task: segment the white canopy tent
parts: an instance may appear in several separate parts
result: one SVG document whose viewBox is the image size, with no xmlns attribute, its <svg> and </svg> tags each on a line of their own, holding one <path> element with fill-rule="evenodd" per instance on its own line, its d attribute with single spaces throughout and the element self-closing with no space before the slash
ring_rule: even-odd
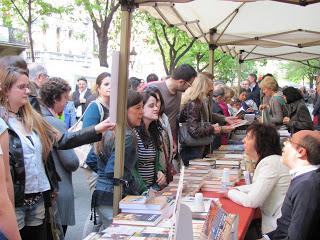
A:
<svg viewBox="0 0 320 240">
<path fill-rule="evenodd" d="M 139 5 L 139 9 L 147 11 L 153 16 L 162 20 L 169 26 L 177 26 L 182 30 L 188 33 L 190 37 L 199 39 L 210 44 L 214 47 L 219 47 L 222 51 L 242 60 L 255 60 L 265 58 L 270 58 L 284 60 L 302 61 L 319 58 L 320 56 L 320 23 L 318 19 L 320 11 L 320 3 L 311 2 L 313 5 L 302 6 L 273 1 L 250 1 L 246 2 L 215 0 L 196 0 L 183 3 L 162 3 L 150 1 L 142 1 Z M 298 1 L 306 4 L 306 1 Z"/>
<path fill-rule="evenodd" d="M 116 159 L 114 173 L 115 179 L 121 179 L 123 174 L 124 160 L 124 135 L 126 123 L 126 110 L 127 88 L 128 70 L 130 43 L 131 17 L 132 11 L 137 7 L 164 21 L 169 26 L 177 26 L 188 33 L 190 37 L 199 39 L 209 45 L 211 60 L 209 68 L 213 73 L 214 50 L 218 48 L 234 57 L 238 58 L 240 63 L 246 60 L 252 60 L 264 58 L 270 58 L 302 62 L 308 60 L 320 58 L 320 23 L 318 19 L 320 11 L 320 0 L 303 0 L 253 1 L 249 0 L 239 1 L 207 0 L 176 0 L 172 1 L 164 0 L 120 0 L 122 12 L 121 23 L 121 38 L 119 72 L 118 99 L 115 152 Z M 121 198 L 121 183 L 114 188 L 114 214 L 118 213 L 118 203 Z"/>
</svg>

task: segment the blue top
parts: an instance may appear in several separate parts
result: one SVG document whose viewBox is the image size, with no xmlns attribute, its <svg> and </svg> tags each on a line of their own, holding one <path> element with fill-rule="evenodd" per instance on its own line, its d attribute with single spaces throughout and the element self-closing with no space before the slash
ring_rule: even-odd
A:
<svg viewBox="0 0 320 240">
<path fill-rule="evenodd" d="M 76 117 L 76 111 L 75 106 L 73 101 L 68 101 L 64 109 L 64 122 L 66 123 L 66 127 L 69 128 L 75 124 L 77 122 Z"/>
<path fill-rule="evenodd" d="M 87 108 L 85 113 L 84 114 L 83 119 L 83 123 L 82 128 L 85 128 L 100 123 L 101 116 L 100 114 L 99 107 L 96 105 L 99 103 L 95 102 L 91 102 L 89 106 Z M 109 116 L 109 112 L 108 108 L 107 108 L 101 104 L 102 108 L 103 108 L 104 114 L 103 119 L 105 119 Z"/>
</svg>

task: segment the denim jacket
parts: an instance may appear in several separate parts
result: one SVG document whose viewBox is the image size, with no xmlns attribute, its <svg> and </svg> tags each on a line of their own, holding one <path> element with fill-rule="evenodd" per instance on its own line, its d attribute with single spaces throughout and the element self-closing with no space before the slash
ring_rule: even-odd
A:
<svg viewBox="0 0 320 240">
<path fill-rule="evenodd" d="M 92 198 L 92 208 L 101 205 L 113 205 L 114 172 L 114 168 L 115 156 L 114 144 L 115 138 L 113 132 L 106 132 L 104 138 L 104 152 L 102 157 L 100 154 L 98 161 L 98 177 L 96 185 L 96 190 Z M 140 195 L 147 190 L 147 187 L 139 173 L 136 167 L 137 162 L 137 141 L 135 133 L 133 129 L 127 127 L 125 134 L 125 146 L 124 169 L 124 173 L 122 179 L 128 181 L 128 186 L 123 185 L 123 196 L 130 195 Z M 162 170 L 159 159 L 159 153 L 157 153 L 156 166 L 156 171 Z"/>
<path fill-rule="evenodd" d="M 114 184 L 114 172 L 115 152 L 114 145 L 115 137 L 113 132 L 110 131 L 105 133 L 104 140 L 103 155 L 100 155 L 98 159 L 98 177 L 96 185 L 96 190 L 98 190 L 100 195 L 105 195 L 98 198 L 103 199 L 109 203 L 106 203 L 112 205 L 113 192 Z M 124 173 L 122 178 L 128 182 L 128 187 L 124 186 L 123 194 L 126 195 L 130 194 L 133 195 L 139 195 L 147 189 L 141 177 L 135 168 L 136 162 L 137 142 L 135 134 L 133 130 L 134 129 L 126 128 L 125 135 L 125 146 L 124 169 Z M 102 204 L 98 199 L 96 205 Z M 110 198 L 108 200 L 104 198 Z"/>
</svg>

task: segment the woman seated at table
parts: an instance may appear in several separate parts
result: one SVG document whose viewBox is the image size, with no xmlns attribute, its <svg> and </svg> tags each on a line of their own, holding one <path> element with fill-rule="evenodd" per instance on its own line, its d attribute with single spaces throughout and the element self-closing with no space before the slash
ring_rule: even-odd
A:
<svg viewBox="0 0 320 240">
<path fill-rule="evenodd" d="M 228 198 L 237 203 L 246 207 L 255 208 L 260 207 L 262 216 L 262 233 L 267 233 L 277 228 L 276 220 L 280 217 L 282 204 L 290 182 L 289 170 L 280 162 L 281 154 L 280 139 L 276 129 L 272 126 L 260 124 L 253 124 L 247 129 L 247 133 L 243 141 L 245 152 L 249 160 L 253 161 L 257 161 L 257 163 L 253 178 L 253 184 L 240 186 L 229 190 L 227 194 Z"/>
</svg>

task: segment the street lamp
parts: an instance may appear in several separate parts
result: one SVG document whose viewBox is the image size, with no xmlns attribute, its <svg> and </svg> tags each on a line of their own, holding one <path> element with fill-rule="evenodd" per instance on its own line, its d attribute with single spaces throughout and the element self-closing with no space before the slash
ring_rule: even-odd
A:
<svg viewBox="0 0 320 240">
<path fill-rule="evenodd" d="M 133 66 L 135 62 L 135 57 L 136 59 L 137 52 L 136 52 L 134 47 L 132 47 L 132 49 L 129 55 L 129 63 L 131 67 L 132 70 L 133 68 Z"/>
</svg>

